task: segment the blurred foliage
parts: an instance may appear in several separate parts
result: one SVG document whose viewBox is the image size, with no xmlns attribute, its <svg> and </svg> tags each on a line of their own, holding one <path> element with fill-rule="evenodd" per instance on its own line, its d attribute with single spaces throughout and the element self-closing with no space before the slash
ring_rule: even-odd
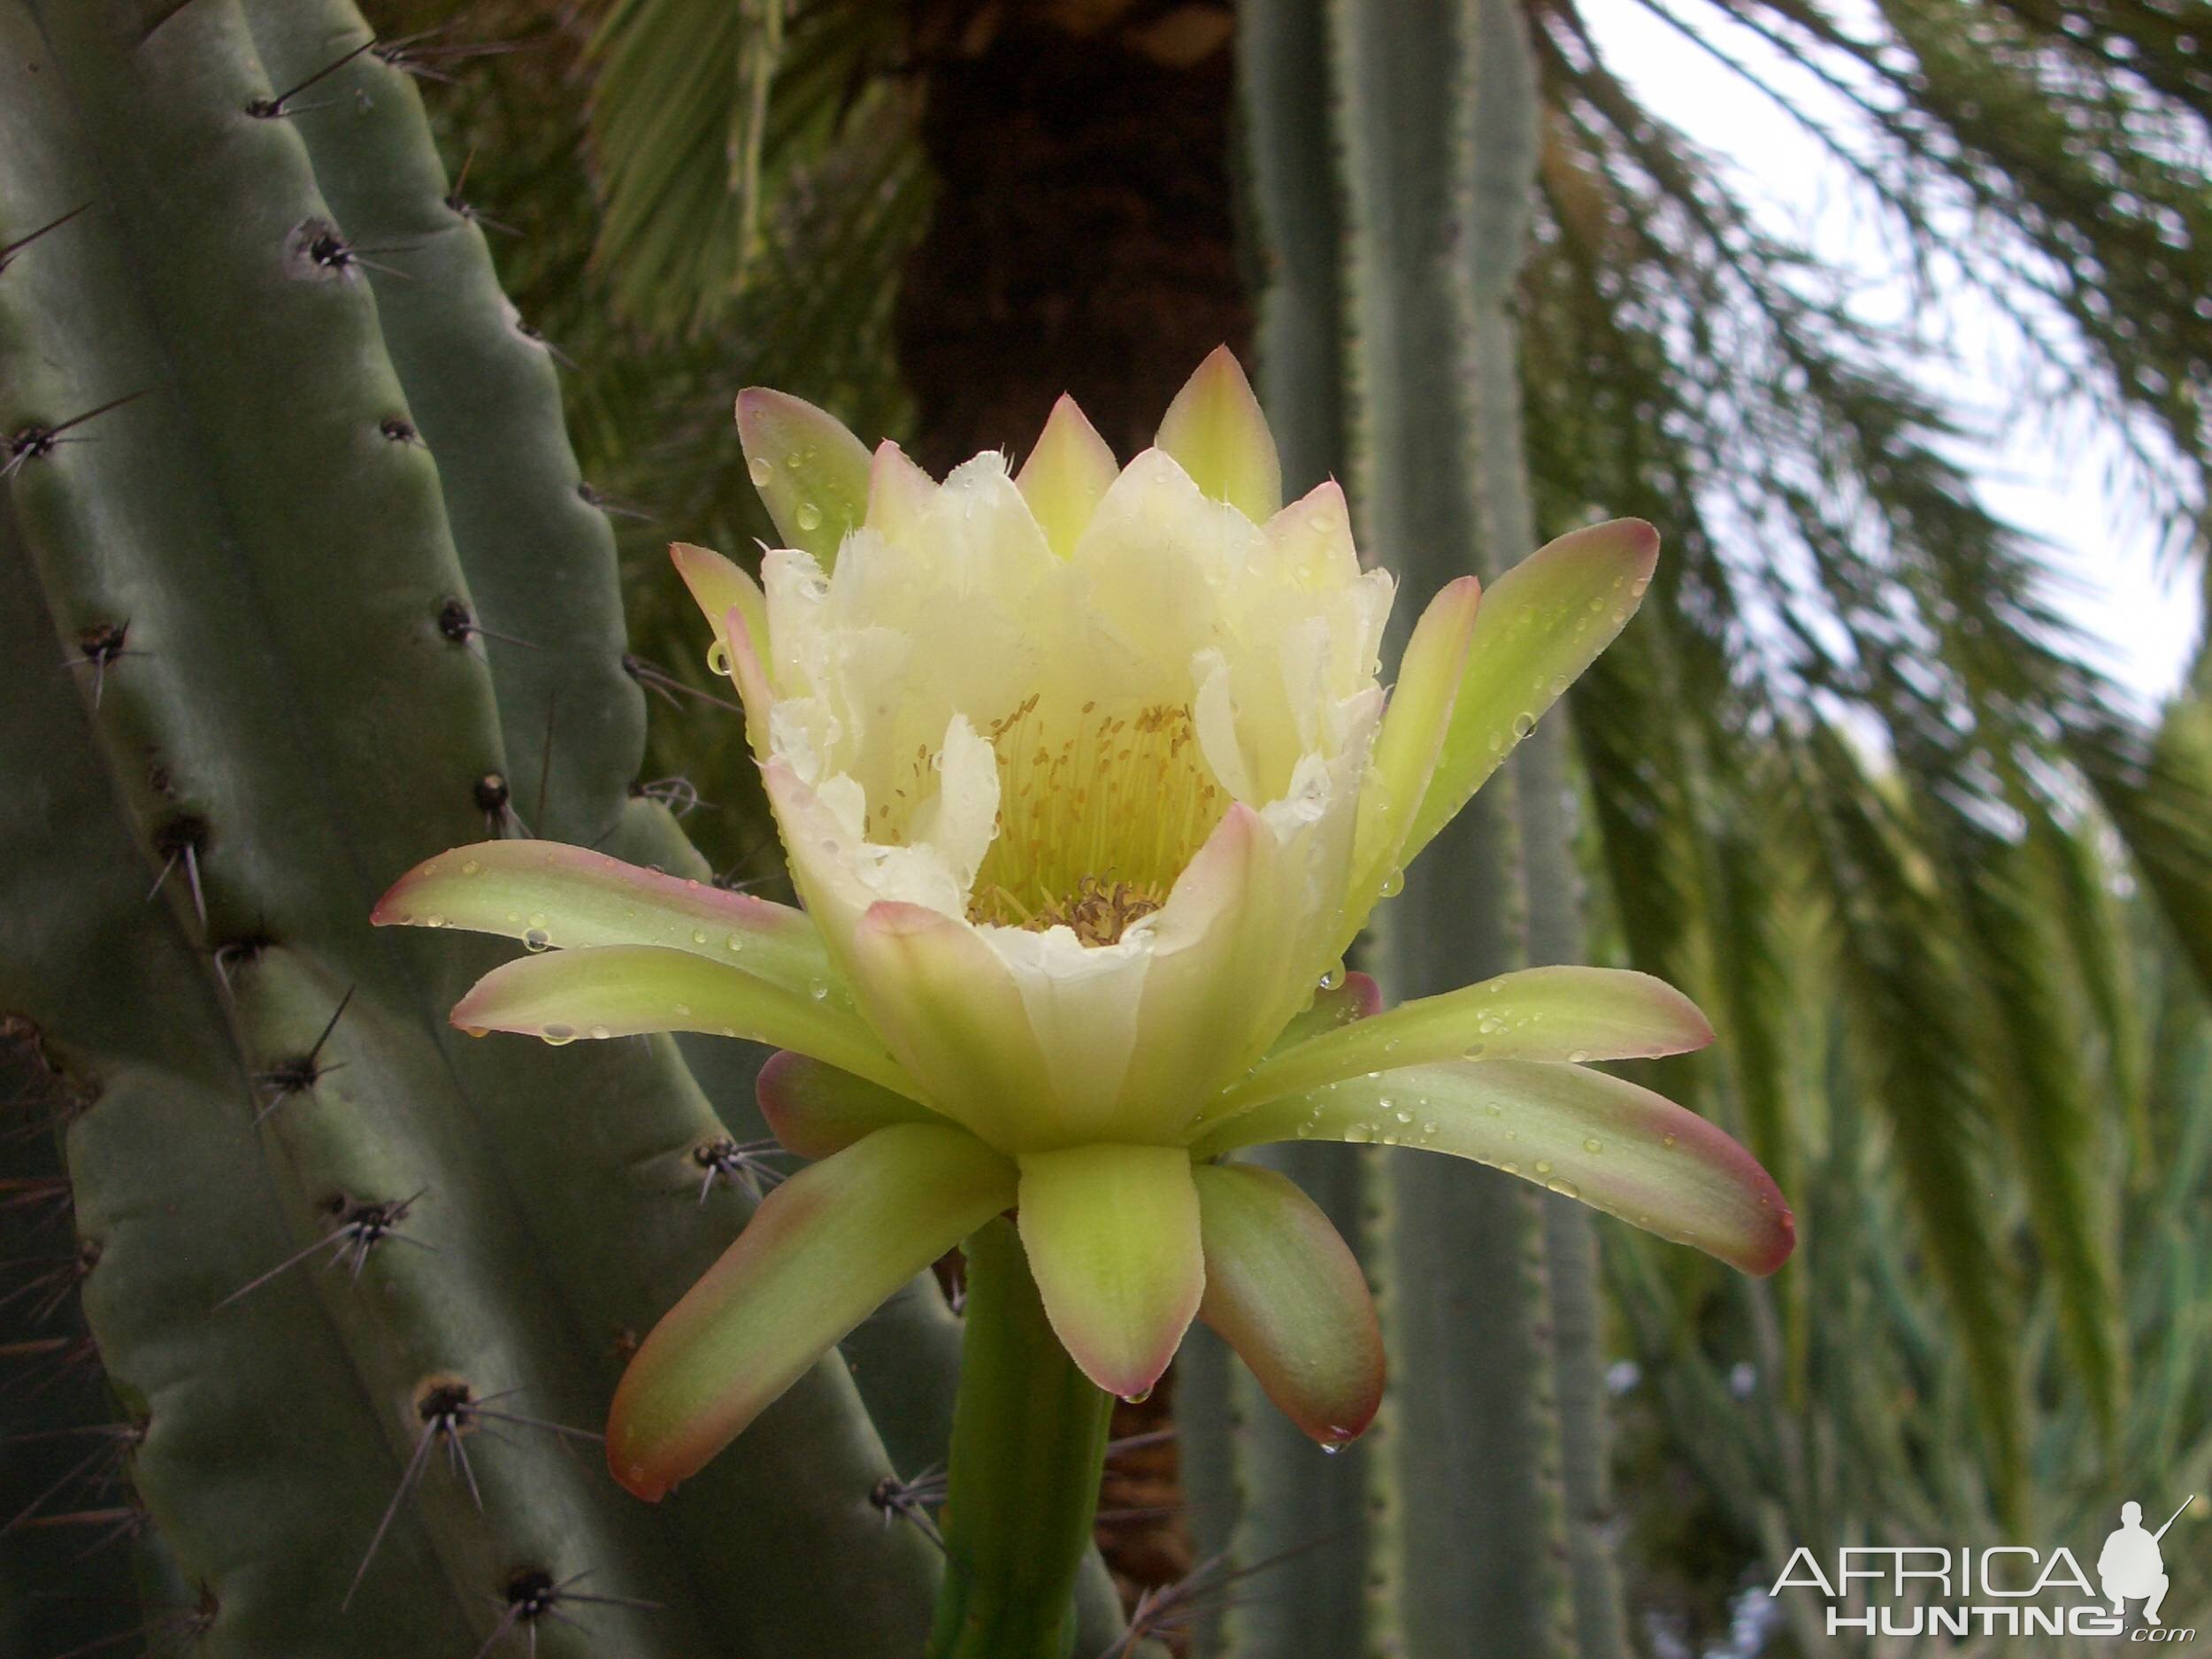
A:
<svg viewBox="0 0 2212 1659">
<path fill-rule="evenodd" d="M 2201 1490 L 2212 1478 L 2212 1359 L 2205 1346 L 2212 915 L 2212 672 L 2162 717 L 2148 717 L 2085 664 L 2041 548 L 1977 501 L 1965 414 L 1927 389 L 1945 342 L 1864 320 L 1841 273 L 1778 234 L 1752 204 L 1757 158 L 1715 158 L 1649 111 L 1593 36 L 1590 0 L 1529 0 L 1547 111 L 1535 248 L 1521 301 L 1532 471 L 1547 526 L 1633 511 L 1662 525 L 1670 551 L 1640 620 L 1573 696 L 1592 882 L 1618 955 L 1688 986 L 1724 1033 L 1689 1085 L 1697 1104 L 1749 1137 L 1802 1207 L 1803 1254 L 1776 1284 L 1753 1285 L 1609 1237 L 1623 1345 L 1645 1368 L 1627 1418 L 1655 1519 L 1709 1517 L 1697 1550 L 1768 1583 L 1794 1542 L 2093 1537 L 2116 1494 Z M 936 69 L 974 51 L 1008 11 L 1166 42 L 1205 7 L 907 0 L 386 0 L 378 19 L 450 86 L 435 103 L 484 213 L 517 231 L 502 271 L 529 318 L 570 356 L 573 427 L 595 484 L 646 516 L 625 530 L 639 650 L 696 689 L 710 688 L 658 548 L 672 535 L 740 549 L 764 533 L 726 421 L 735 387 L 765 380 L 830 405 L 865 436 L 907 434 L 891 316 L 933 204 L 918 132 Z M 2065 411 L 2119 437 L 2126 489 L 2173 557 L 2202 562 L 2212 385 L 2212 24 L 2177 0 L 1634 0 L 1802 125 L 1847 175 L 1921 302 L 1966 292 L 2017 334 L 2016 411 Z M 677 693 L 657 724 L 655 763 L 711 798 L 688 826 L 742 880 L 775 869 L 732 718 Z"/>
</svg>

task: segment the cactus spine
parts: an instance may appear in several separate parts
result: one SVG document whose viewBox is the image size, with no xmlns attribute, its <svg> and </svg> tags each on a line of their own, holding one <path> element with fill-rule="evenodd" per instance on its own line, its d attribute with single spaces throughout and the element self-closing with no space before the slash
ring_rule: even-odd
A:
<svg viewBox="0 0 2212 1659">
<path fill-rule="evenodd" d="M 1383 1315 L 1393 1375 L 1382 1417 L 1356 1456 L 1325 1463 L 1272 1420 L 1250 1382 L 1210 1346 L 1194 1351 L 1179 1394 L 1202 1548 L 1247 1568 L 1295 1551 L 1298 1556 L 1214 1621 L 1204 1650 L 1237 1659 L 1609 1655 L 1624 1651 L 1618 1591 L 1601 1525 L 1605 1502 L 1592 1233 L 1576 1207 L 1490 1172 L 1414 1156 L 1333 1160 L 1330 1148 L 1275 1149 L 1361 1251 Z M 1535 91 L 1525 22 L 1509 0 L 1406 7 L 1376 0 L 1249 0 L 1240 12 L 1242 78 L 1262 255 L 1261 370 L 1294 490 L 1333 471 L 1354 482 L 1363 548 L 1402 576 L 1401 628 L 1437 587 L 1471 568 L 1487 576 L 1535 544 L 1523 454 L 1512 304 L 1535 163 Z M 1563 723 L 1550 722 L 1411 872 L 1371 959 L 1392 997 L 1414 996 L 1534 961 L 1573 959 L 1580 932 L 1565 815 Z"/>
<path fill-rule="evenodd" d="M 918 1294 L 855 1348 L 898 1358 L 821 1364 L 732 1451 L 659 1510 L 621 1494 L 576 1431 L 597 1428 L 626 1342 L 671 1303 L 742 1225 L 750 1201 L 701 1162 L 725 1136 L 750 1137 L 750 1069 L 737 1046 L 653 1040 L 543 1049 L 451 1032 L 443 1010 L 498 952 L 366 926 L 376 893 L 414 861 L 488 833 L 548 834 L 704 878 L 667 812 L 630 791 L 642 742 L 641 696 L 626 677 L 611 538 L 562 433 L 551 357 L 500 294 L 480 231 L 449 191 L 410 79 L 340 0 L 0 0 L 0 246 L 63 220 L 0 265 L 0 725 L 11 787 L 0 794 L 0 1004 L 77 1091 L 64 1148 L 79 1235 L 97 1256 L 82 1281 L 84 1313 L 133 1443 L 129 1505 L 145 1517 L 142 1622 L 219 1655 L 388 1654 L 877 1655 L 919 1652 L 940 1569 L 931 1545 L 872 1501 L 880 1481 L 941 1455 L 949 1420 L 950 1317 Z M 1094 1563 L 1084 1640 L 1110 1640 L 1118 1619 Z"/>
</svg>

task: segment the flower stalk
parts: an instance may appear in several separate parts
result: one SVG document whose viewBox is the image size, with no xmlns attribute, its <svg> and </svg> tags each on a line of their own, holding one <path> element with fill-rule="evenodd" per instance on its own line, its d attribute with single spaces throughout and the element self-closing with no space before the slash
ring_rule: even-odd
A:
<svg viewBox="0 0 2212 1659">
<path fill-rule="evenodd" d="M 942 1529 L 948 1560 L 927 1659 L 1067 1659 L 1075 1639 L 1072 1588 L 1091 1539 L 1113 1399 L 1083 1376 L 1053 1331 L 1012 1223 L 998 1217 L 969 1237 L 963 1359 Z"/>
</svg>

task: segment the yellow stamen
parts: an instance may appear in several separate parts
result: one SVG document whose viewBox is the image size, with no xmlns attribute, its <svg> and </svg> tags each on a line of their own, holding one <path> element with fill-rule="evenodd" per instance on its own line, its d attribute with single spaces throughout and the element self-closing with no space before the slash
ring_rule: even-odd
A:
<svg viewBox="0 0 2212 1659">
<path fill-rule="evenodd" d="M 1054 706 L 1033 693 L 1006 715 L 983 727 L 997 758 L 1002 797 L 995 838 L 979 874 L 968 911 L 972 921 L 1040 930 L 1067 925 L 1087 946 L 1113 943 L 1131 923 L 1161 907 L 1175 879 L 1228 808 L 1228 796 L 1205 764 L 1187 705 L 1103 706 L 1094 698 L 1075 708 Z"/>
</svg>

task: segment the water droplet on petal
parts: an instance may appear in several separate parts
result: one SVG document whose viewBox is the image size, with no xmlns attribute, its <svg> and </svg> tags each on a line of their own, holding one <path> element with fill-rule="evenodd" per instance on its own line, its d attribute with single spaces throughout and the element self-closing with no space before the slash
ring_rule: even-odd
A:
<svg viewBox="0 0 2212 1659">
<path fill-rule="evenodd" d="M 1487 1045 L 1480 1041 L 1469 1045 L 1463 1052 L 1463 1057 L 1470 1060 L 1480 1060 L 1486 1051 Z"/>
<path fill-rule="evenodd" d="M 745 947 L 742 935 L 733 933 L 726 941 L 727 949 L 733 952 L 741 951 Z"/>
<path fill-rule="evenodd" d="M 729 647 L 726 641 L 717 639 L 706 652 L 706 663 L 710 672 L 718 675 L 728 675 L 732 671 L 732 659 Z"/>
<path fill-rule="evenodd" d="M 479 873 L 482 867 L 480 863 L 473 858 L 465 862 L 461 867 L 461 872 L 466 876 L 472 876 Z"/>
<path fill-rule="evenodd" d="M 1602 1153 L 1603 1141 L 1596 1136 L 1585 1137 L 1583 1143 L 1585 1151 L 1593 1154 Z"/>
<path fill-rule="evenodd" d="M 1318 1443 L 1319 1448 L 1324 1455 L 1333 1455 L 1342 1452 L 1350 1442 L 1347 1440 L 1325 1440 Z"/>
<path fill-rule="evenodd" d="M 1513 735 L 1517 740 L 1525 738 L 1532 729 L 1536 720 L 1531 712 L 1524 711 L 1514 717 L 1511 725 Z"/>
<path fill-rule="evenodd" d="M 1343 982 L 1344 972 L 1343 965 L 1340 963 L 1325 971 L 1319 977 L 1317 984 L 1322 990 L 1333 990 Z"/>
<path fill-rule="evenodd" d="M 810 982 L 809 992 L 811 999 L 819 1002 L 826 999 L 829 988 L 826 981 L 820 979 L 815 979 Z"/>
<path fill-rule="evenodd" d="M 565 1025 L 550 1024 L 543 1027 L 541 1034 L 544 1041 L 550 1046 L 563 1046 L 576 1040 L 577 1033 L 572 1027 Z"/>
<path fill-rule="evenodd" d="M 441 913 L 432 912 L 426 915 L 423 920 L 423 926 L 433 928 L 443 927 L 446 924 L 446 919 Z"/>
<path fill-rule="evenodd" d="M 695 929 L 691 936 L 693 944 L 704 946 L 708 941 L 708 934 L 704 929 Z"/>
<path fill-rule="evenodd" d="M 1535 1165 L 1535 1172 L 1540 1175 L 1550 1175 L 1554 1166 L 1549 1160 L 1539 1160 Z"/>
<path fill-rule="evenodd" d="M 1394 1114 L 1400 1124 L 1411 1124 L 1414 1119 L 1414 1115 L 1410 1110 L 1401 1108 Z"/>
<path fill-rule="evenodd" d="M 1348 1126 L 1343 1133 L 1343 1139 L 1349 1143 L 1364 1144 L 1372 1141 L 1374 1133 L 1372 1125 L 1363 1123 L 1356 1123 Z"/>
<path fill-rule="evenodd" d="M 1579 1064 L 1588 1062 L 1591 1057 L 1590 1052 L 1584 1048 L 1577 1048 L 1570 1051 L 1567 1056 L 1569 1063 Z"/>
<path fill-rule="evenodd" d="M 770 483 L 773 476 L 772 467 L 764 457 L 754 457 L 748 462 L 748 473 L 756 488 L 764 488 Z"/>
<path fill-rule="evenodd" d="M 797 509 L 796 521 L 800 529 L 804 532 L 810 532 L 819 527 L 822 518 L 820 509 L 812 502 L 803 502 Z"/>
<path fill-rule="evenodd" d="M 1148 1388 L 1120 1396 L 1124 1402 L 1133 1405 L 1144 1403 L 1150 1398 L 1152 1390 Z"/>
<path fill-rule="evenodd" d="M 1385 899 L 1394 897 L 1402 891 L 1405 884 L 1405 876 L 1402 869 L 1393 869 L 1385 877 L 1379 887 L 1380 896 Z"/>
<path fill-rule="evenodd" d="M 1547 1183 L 1550 1191 L 1561 1196 L 1572 1200 L 1579 1200 L 1581 1196 L 1580 1191 L 1572 1182 L 1563 1179 L 1558 1179 Z"/>
<path fill-rule="evenodd" d="M 1671 1133 L 1667 1133 L 1662 1138 L 1663 1147 L 1672 1148 L 1678 1144 L 1678 1136 Z"/>
<path fill-rule="evenodd" d="M 541 928 L 532 927 L 526 930 L 520 937 L 526 949 L 534 953 L 541 952 L 549 947 L 550 941 L 549 934 Z"/>
</svg>

